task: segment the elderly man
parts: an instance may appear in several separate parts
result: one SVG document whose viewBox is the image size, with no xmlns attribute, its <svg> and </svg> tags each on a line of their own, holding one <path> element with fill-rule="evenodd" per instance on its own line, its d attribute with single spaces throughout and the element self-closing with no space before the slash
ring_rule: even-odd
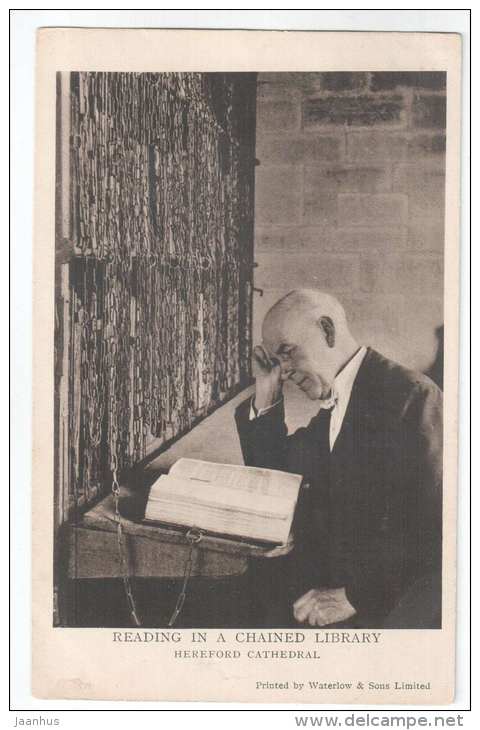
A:
<svg viewBox="0 0 480 730">
<path fill-rule="evenodd" d="M 442 392 L 424 375 L 405 369 L 369 348 L 359 345 L 351 335 L 343 308 L 332 296 L 311 289 L 290 292 L 267 312 L 263 325 L 263 344 L 255 348 L 256 395 L 238 407 L 236 418 L 245 464 L 300 473 L 304 478 L 294 522 L 294 548 L 289 555 L 251 562 L 250 572 L 253 597 L 258 604 L 255 622 L 273 626 L 299 624 L 315 626 L 344 625 L 378 628 L 433 628 L 440 625 L 441 590 L 442 464 Z M 282 385 L 288 377 L 311 399 L 318 400 L 319 412 L 308 425 L 288 436 L 284 420 Z"/>
</svg>

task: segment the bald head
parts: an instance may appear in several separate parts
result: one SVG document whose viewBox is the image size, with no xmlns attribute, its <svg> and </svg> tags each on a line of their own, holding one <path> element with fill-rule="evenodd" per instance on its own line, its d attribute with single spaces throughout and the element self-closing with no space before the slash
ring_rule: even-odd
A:
<svg viewBox="0 0 480 730">
<path fill-rule="evenodd" d="M 335 376 L 352 355 L 358 347 L 349 330 L 345 312 L 339 301 L 327 293 L 312 289 L 298 289 L 291 292 L 278 301 L 268 312 L 263 322 L 262 333 L 264 345 L 271 356 L 279 360 L 283 371 L 312 398 L 323 398 L 329 392 Z"/>
<path fill-rule="evenodd" d="M 313 289 L 298 289 L 290 292 L 273 305 L 264 319 L 264 334 L 266 329 L 283 327 L 284 325 L 302 321 L 321 324 L 322 320 L 330 320 L 333 324 L 337 339 L 349 333 L 347 321 L 344 309 L 340 302 L 328 293 Z"/>
</svg>

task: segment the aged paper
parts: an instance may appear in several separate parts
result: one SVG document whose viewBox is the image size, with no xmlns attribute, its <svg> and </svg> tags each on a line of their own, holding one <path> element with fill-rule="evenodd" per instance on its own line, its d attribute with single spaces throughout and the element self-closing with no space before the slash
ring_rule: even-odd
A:
<svg viewBox="0 0 480 730">
<path fill-rule="evenodd" d="M 75 699 L 327 703 L 370 705 L 393 704 L 445 704 L 452 701 L 455 693 L 455 605 L 457 458 L 460 93 L 460 37 L 454 34 L 124 30 L 46 28 L 38 31 L 34 281 L 33 611 L 32 693 L 39 698 Z M 62 564 L 62 543 L 54 544 L 59 512 L 66 513 L 54 495 L 58 467 L 54 451 L 55 411 L 55 263 L 55 241 L 64 211 L 69 209 L 70 167 L 58 151 L 58 104 L 69 97 L 69 74 L 80 72 L 123 72 L 139 74 L 233 72 L 248 74 L 347 72 L 366 74 L 384 72 L 446 72 L 446 117 L 444 261 L 444 412 L 442 585 L 441 628 L 398 629 L 335 627 L 234 627 L 152 628 L 148 625 L 95 626 L 66 624 L 53 618 L 57 613 L 53 555 Z M 224 435 L 218 433 L 218 443 L 200 445 L 195 451 L 178 455 L 213 460 Z M 85 536 L 77 531 L 68 546 Z M 96 580 L 103 580 L 104 572 L 96 572 Z"/>
</svg>

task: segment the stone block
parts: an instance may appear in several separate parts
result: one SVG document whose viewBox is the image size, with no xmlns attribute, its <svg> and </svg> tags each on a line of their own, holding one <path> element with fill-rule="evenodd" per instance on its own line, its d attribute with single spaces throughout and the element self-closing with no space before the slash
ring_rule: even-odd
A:
<svg viewBox="0 0 480 730">
<path fill-rule="evenodd" d="M 294 102 L 282 99 L 276 100 L 266 100 L 257 104 L 257 129 L 260 134 L 262 130 L 271 131 L 285 131 L 298 129 L 300 125 L 300 106 Z"/>
<path fill-rule="evenodd" d="M 381 257 L 368 255 L 361 258 L 360 265 L 360 288 L 362 292 L 369 293 L 403 294 L 407 296 L 420 295 L 427 291 L 432 297 L 441 297 L 443 293 L 443 262 L 441 256 L 420 257 L 416 256 L 390 257 Z"/>
<path fill-rule="evenodd" d="M 438 297 L 422 297 L 378 292 L 369 296 L 353 294 L 342 299 L 353 334 L 359 342 L 370 345 L 384 355 L 405 366 L 425 372 L 430 368 L 436 357 L 438 348 L 437 327 L 443 323 L 442 299 Z"/>
<path fill-rule="evenodd" d="M 293 93 L 296 95 L 300 94 L 312 94 L 319 93 L 322 88 L 322 80 L 323 74 L 319 72 L 271 72 L 267 73 L 259 73 L 257 80 L 257 96 L 278 96 Z"/>
<path fill-rule="evenodd" d="M 256 227 L 255 232 L 255 250 L 260 252 L 303 251 L 315 251 L 320 252 L 332 249 L 332 239 L 334 236 L 332 228 L 320 226 L 312 227 L 298 226 L 294 227 L 281 225 L 267 227 Z"/>
<path fill-rule="evenodd" d="M 341 160 L 345 154 L 345 138 L 343 134 L 335 136 L 331 135 L 325 136 L 313 135 L 307 134 L 304 139 L 304 159 L 305 163 L 312 162 L 327 162 Z"/>
<path fill-rule="evenodd" d="M 330 165 L 320 167 L 309 166 L 305 168 L 305 196 L 316 190 L 340 193 L 348 192 L 371 193 L 388 191 L 391 185 L 390 176 L 390 170 L 383 165 L 369 166 Z"/>
<path fill-rule="evenodd" d="M 433 90 L 441 90 L 446 88 L 446 73 L 435 71 L 433 72 L 375 72 L 371 73 L 370 87 L 372 91 L 386 91 L 393 90 L 399 87 L 418 88 Z"/>
<path fill-rule="evenodd" d="M 417 164 L 409 163 L 408 164 L 402 163 L 394 166 L 392 183 L 394 191 L 411 194 L 415 196 L 422 194 L 422 190 L 426 190 L 425 194 L 429 196 L 436 195 L 439 191 L 443 194 L 445 183 L 445 168 L 443 164 L 434 164 L 418 160 Z"/>
<path fill-rule="evenodd" d="M 302 97 L 301 91 L 296 83 L 285 81 L 283 82 L 276 80 L 270 81 L 257 81 L 257 113 L 259 112 L 262 105 L 268 102 L 288 102 L 294 105 L 301 103 Z M 280 74 L 272 74 L 272 76 L 280 76 Z"/>
<path fill-rule="evenodd" d="M 415 127 L 424 128 L 434 128 L 445 129 L 446 125 L 446 100 L 445 96 L 431 95 L 415 95 L 412 104 L 412 122 Z"/>
<path fill-rule="evenodd" d="M 337 194 L 334 192 L 330 192 L 313 187 L 305 190 L 304 195 L 303 218 L 304 223 L 309 224 L 315 223 L 324 226 L 337 226 Z"/>
<path fill-rule="evenodd" d="M 407 366 L 425 373 L 429 374 L 432 367 L 437 362 L 439 347 L 442 347 L 442 342 L 438 337 L 438 332 L 444 321 L 443 304 L 443 297 L 434 291 L 429 297 L 429 292 L 425 289 L 423 293 L 406 297 L 403 313 L 403 327 L 395 344 L 398 349 L 396 359 Z"/>
<path fill-rule="evenodd" d="M 403 97 L 399 95 L 380 96 L 364 95 L 354 96 L 331 96 L 307 99 L 303 106 L 303 124 L 306 129 L 331 125 L 348 126 L 398 126 L 404 124 L 406 120 Z"/>
<path fill-rule="evenodd" d="M 260 162 L 262 168 L 272 164 L 276 165 L 281 164 L 302 164 L 304 153 L 304 142 L 303 137 L 295 137 L 283 135 L 262 134 L 258 129 L 255 155 Z"/>
<path fill-rule="evenodd" d="M 300 222 L 301 216 L 301 200 L 302 178 L 303 172 L 302 168 L 291 165 L 280 166 L 258 167 L 256 171 L 255 194 L 255 214 L 257 223 L 262 224 Z"/>
<path fill-rule="evenodd" d="M 340 159 L 344 150 L 344 140 L 342 136 L 316 136 L 311 138 L 300 136 L 262 134 L 260 130 L 257 136 L 256 155 L 262 166 L 272 164 L 298 164 L 306 160 L 335 161 Z"/>
<path fill-rule="evenodd" d="M 444 301 L 441 291 L 431 292 L 424 291 L 418 295 L 409 296 L 405 298 L 404 313 L 404 317 L 411 331 L 415 328 L 411 324 L 416 323 L 420 330 L 433 332 L 432 334 L 443 324 L 444 316 Z"/>
<path fill-rule="evenodd" d="M 370 255 L 361 257 L 359 274 L 360 278 L 360 290 L 365 293 L 383 294 L 388 292 L 403 293 L 403 283 L 399 280 L 398 276 L 401 264 L 401 259 L 384 256 L 381 257 Z"/>
<path fill-rule="evenodd" d="M 274 225 L 267 227 L 255 225 L 254 242 L 254 249 L 255 253 L 271 253 L 284 251 L 286 249 L 295 250 L 296 243 L 298 239 L 298 231 L 301 228 L 286 226 Z"/>
<path fill-rule="evenodd" d="M 265 253 L 282 252 L 286 251 L 295 252 L 316 252 L 320 253 L 329 252 L 341 253 L 374 252 L 389 255 L 407 250 L 408 232 L 407 227 L 398 227 L 394 229 L 382 228 L 362 228 L 354 227 L 338 228 L 320 225 L 314 226 L 299 226 L 273 225 L 268 227 L 262 226 L 256 226 L 255 233 L 255 251 Z M 419 250 L 428 250 L 420 247 Z"/>
<path fill-rule="evenodd" d="M 425 227 L 425 234 L 430 226 L 440 228 L 444 225 L 445 211 L 444 198 L 443 194 L 439 194 L 430 198 L 430 202 L 428 202 L 428 196 L 416 199 L 412 195 L 409 199 L 409 209 L 408 224 L 413 229 L 421 226 Z"/>
<path fill-rule="evenodd" d="M 375 132 L 365 131 L 363 132 L 349 132 L 347 135 L 347 160 L 352 163 L 368 163 L 379 162 L 400 161 L 406 158 L 408 146 L 408 136 L 401 134 L 395 134 L 377 131 Z"/>
<path fill-rule="evenodd" d="M 445 243 L 445 236 L 443 217 L 433 221 L 423 219 L 421 220 L 417 219 L 410 223 L 408 228 L 407 249 L 413 252 L 434 252 L 443 256 Z"/>
<path fill-rule="evenodd" d="M 349 132 L 347 136 L 346 159 L 349 163 L 361 163 L 396 162 L 441 161 L 445 154 L 446 139 L 444 134 L 408 133 L 394 133 L 375 131 Z"/>
<path fill-rule="evenodd" d="M 442 222 L 444 214 L 445 194 L 445 171 L 443 165 L 433 165 L 427 164 L 402 164 L 395 167 L 393 175 L 393 191 L 408 194 L 409 202 L 409 223 L 426 223 Z"/>
<path fill-rule="evenodd" d="M 347 91 L 358 91 L 364 88 L 368 82 L 368 75 L 363 72 L 326 72 L 322 74 L 323 80 L 323 90 L 338 92 Z"/>
<path fill-rule="evenodd" d="M 407 151 L 407 159 L 417 160 L 421 156 L 425 159 L 429 158 L 434 159 L 440 159 L 445 156 L 446 146 L 446 136 L 443 134 L 438 134 L 436 135 L 414 135 L 408 140 Z"/>
<path fill-rule="evenodd" d="M 404 301 L 403 295 L 389 295 L 379 294 L 372 296 L 355 293 L 342 296 L 342 301 L 353 335 L 362 343 L 369 344 L 380 335 L 387 333 L 392 337 L 398 336 L 401 330 Z"/>
<path fill-rule="evenodd" d="M 356 255 L 311 254 L 285 253 L 281 256 L 275 254 L 257 253 L 256 258 L 258 266 L 255 270 L 255 286 L 264 289 L 281 289 L 287 292 L 293 289 L 304 287 L 313 287 L 332 292 L 346 292 L 358 289 L 358 259 Z"/>
<path fill-rule="evenodd" d="M 405 250 L 407 243 L 407 231 L 406 227 L 396 227 L 395 229 L 381 228 L 340 228 L 330 237 L 332 247 L 344 252 L 349 251 L 356 251 L 360 252 L 377 251 L 383 255 L 390 255 Z"/>
<path fill-rule="evenodd" d="M 402 194 L 379 194 L 375 195 L 353 194 L 339 194 L 338 199 L 338 221 L 340 226 L 395 226 L 406 225 L 408 211 L 407 196 Z"/>
<path fill-rule="evenodd" d="M 323 85 L 323 74 L 319 72 L 301 72 L 297 73 L 293 73 L 289 74 L 292 80 L 302 97 L 304 98 L 308 96 L 315 95 L 320 93 Z"/>
<path fill-rule="evenodd" d="M 280 72 L 278 73 L 259 73 L 257 83 L 257 95 L 259 99 L 283 96 L 297 93 L 305 97 L 319 95 L 325 92 L 357 92 L 368 87 L 368 74 L 363 72 Z"/>
</svg>

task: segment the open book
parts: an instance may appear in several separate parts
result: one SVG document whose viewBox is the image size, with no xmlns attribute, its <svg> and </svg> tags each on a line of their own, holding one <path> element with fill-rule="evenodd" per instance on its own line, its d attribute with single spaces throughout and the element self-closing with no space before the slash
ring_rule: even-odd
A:
<svg viewBox="0 0 480 730">
<path fill-rule="evenodd" d="M 145 520 L 196 528 L 221 535 L 282 545 L 288 541 L 302 476 L 275 470 L 241 466 L 220 464 L 185 458 L 181 458 L 172 466 L 168 475 L 163 475 L 152 485 L 146 507 Z"/>
</svg>

